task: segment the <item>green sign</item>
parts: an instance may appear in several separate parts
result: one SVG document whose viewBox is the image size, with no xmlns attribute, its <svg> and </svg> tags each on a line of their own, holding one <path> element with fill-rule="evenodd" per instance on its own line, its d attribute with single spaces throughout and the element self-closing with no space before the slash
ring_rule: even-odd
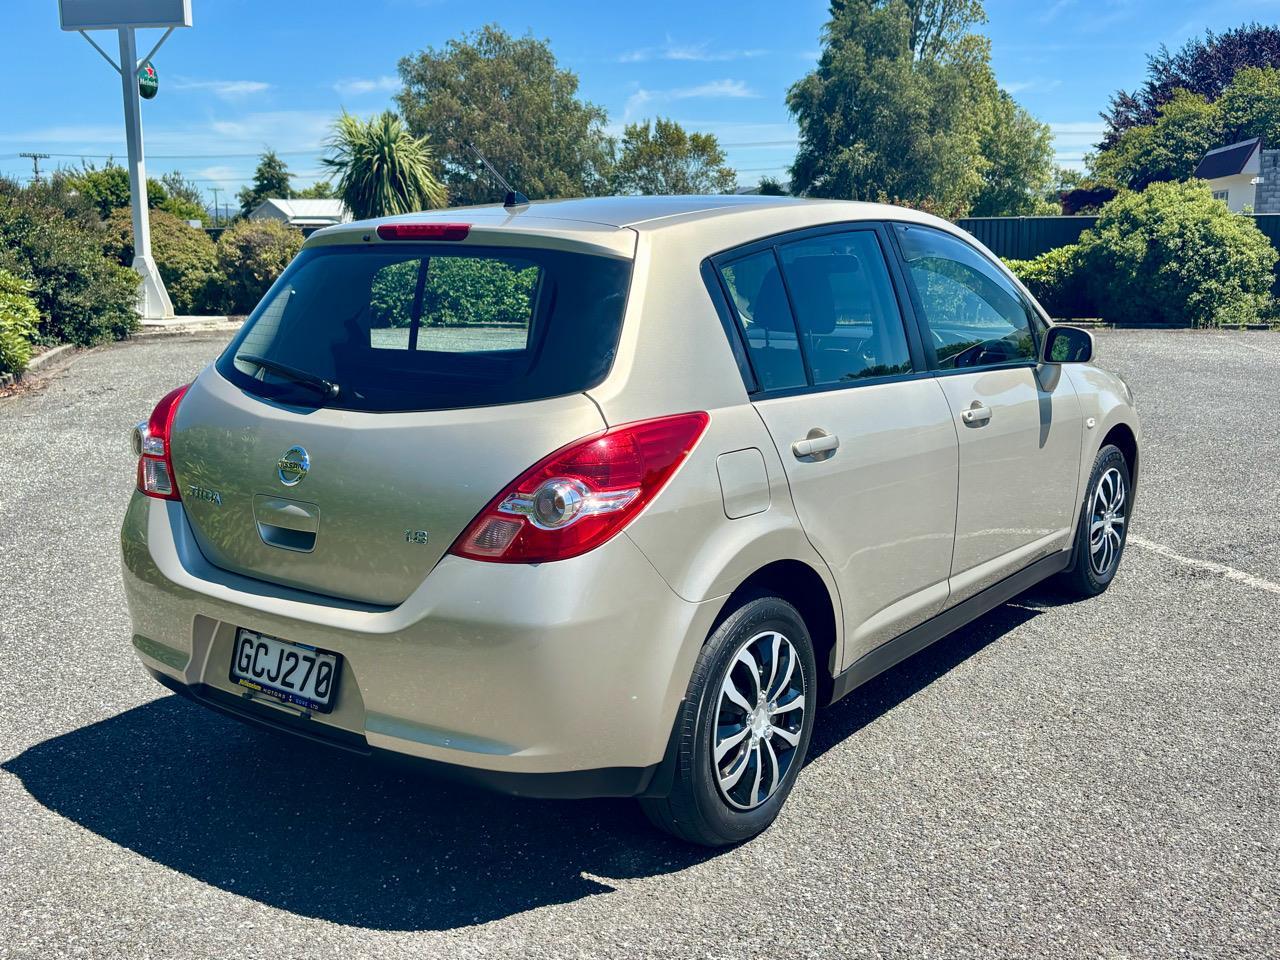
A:
<svg viewBox="0 0 1280 960">
<path fill-rule="evenodd" d="M 153 99 L 158 93 L 158 75 L 153 65 L 148 61 L 140 67 L 137 72 L 139 91 L 140 96 L 144 99 Z"/>
</svg>

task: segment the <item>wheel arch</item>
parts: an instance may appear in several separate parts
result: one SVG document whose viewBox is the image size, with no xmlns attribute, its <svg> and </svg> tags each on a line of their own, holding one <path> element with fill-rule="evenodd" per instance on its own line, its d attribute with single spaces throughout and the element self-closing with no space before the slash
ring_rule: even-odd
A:
<svg viewBox="0 0 1280 960">
<path fill-rule="evenodd" d="M 1103 438 L 1100 448 L 1110 444 L 1116 446 L 1124 456 L 1129 469 L 1131 485 L 1136 488 L 1138 478 L 1139 450 L 1137 438 L 1133 429 L 1126 423 L 1122 421 L 1113 425 Z"/>
<path fill-rule="evenodd" d="M 824 704 L 830 701 L 838 661 L 839 619 L 839 601 L 818 571 L 802 560 L 783 559 L 771 562 L 757 569 L 742 581 L 726 599 L 707 636 L 714 632 L 721 622 L 750 597 L 765 594 L 778 596 L 796 608 L 810 632 L 816 662 L 822 666 L 818 671 L 818 704 Z"/>
</svg>

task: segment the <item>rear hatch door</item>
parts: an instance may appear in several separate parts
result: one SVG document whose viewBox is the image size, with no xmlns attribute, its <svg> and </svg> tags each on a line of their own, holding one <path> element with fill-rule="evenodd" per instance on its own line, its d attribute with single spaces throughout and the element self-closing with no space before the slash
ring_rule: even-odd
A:
<svg viewBox="0 0 1280 960">
<path fill-rule="evenodd" d="M 196 540 L 211 563 L 239 573 L 327 595 L 379 605 L 398 605 L 417 588 L 463 529 L 506 485 L 547 453 L 606 427 L 597 406 L 583 393 L 605 378 L 617 347 L 630 277 L 630 259 L 591 253 L 476 243 L 327 245 L 306 249 L 280 279 L 213 367 L 204 372 L 181 401 L 170 441 L 175 475 Z"/>
</svg>

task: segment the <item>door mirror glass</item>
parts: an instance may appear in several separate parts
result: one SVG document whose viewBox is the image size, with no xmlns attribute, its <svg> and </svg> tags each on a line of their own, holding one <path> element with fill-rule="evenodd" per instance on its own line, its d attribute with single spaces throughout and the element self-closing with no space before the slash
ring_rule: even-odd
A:
<svg viewBox="0 0 1280 960">
<path fill-rule="evenodd" d="M 1093 337 L 1091 333 L 1083 329 L 1067 326 L 1055 326 L 1049 328 L 1043 342 L 1041 362 L 1053 364 L 1089 362 L 1093 356 Z"/>
</svg>

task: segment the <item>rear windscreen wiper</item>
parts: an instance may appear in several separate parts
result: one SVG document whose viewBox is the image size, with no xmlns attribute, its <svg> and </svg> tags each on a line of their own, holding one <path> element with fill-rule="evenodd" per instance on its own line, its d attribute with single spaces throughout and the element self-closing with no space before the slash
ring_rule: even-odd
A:
<svg viewBox="0 0 1280 960">
<path fill-rule="evenodd" d="M 253 354 L 241 353 L 236 356 L 235 360 L 251 363 L 316 391 L 327 399 L 337 398 L 340 390 L 339 385 L 318 376 L 282 363 Z"/>
</svg>

